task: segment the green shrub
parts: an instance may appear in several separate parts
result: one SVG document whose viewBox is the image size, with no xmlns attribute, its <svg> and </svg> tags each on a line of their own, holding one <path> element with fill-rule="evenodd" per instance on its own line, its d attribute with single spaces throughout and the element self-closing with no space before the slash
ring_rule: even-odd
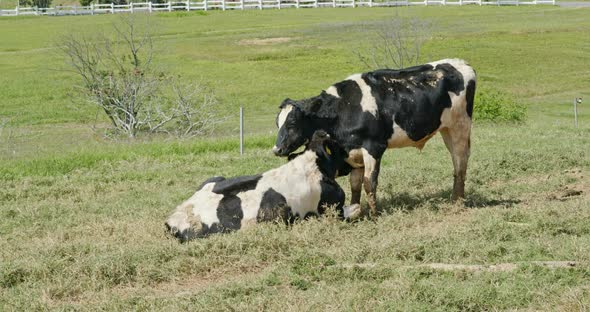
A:
<svg viewBox="0 0 590 312">
<path fill-rule="evenodd" d="M 524 121 L 526 117 L 526 106 L 517 102 L 510 96 L 498 90 L 484 89 L 477 92 L 474 105 L 474 119 L 477 120 L 503 121 L 520 122 Z"/>
</svg>

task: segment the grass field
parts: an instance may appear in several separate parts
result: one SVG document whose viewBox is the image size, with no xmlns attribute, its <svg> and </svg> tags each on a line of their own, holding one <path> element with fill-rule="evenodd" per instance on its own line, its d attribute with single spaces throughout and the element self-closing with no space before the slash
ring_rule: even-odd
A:
<svg viewBox="0 0 590 312">
<path fill-rule="evenodd" d="M 590 9 L 567 9 L 551 7 L 413 7 L 394 9 L 333 9 L 159 14 L 151 17 L 157 31 L 158 62 L 167 70 L 210 86 L 220 96 L 220 110 L 231 117 L 211 138 L 183 140 L 165 138 L 107 139 L 89 127 L 104 124 L 93 109 L 70 100 L 75 77 L 66 71 L 55 47 L 61 35 L 73 30 L 90 33 L 106 31 L 116 16 L 0 18 L 0 241 L 0 310 L 234 310 L 469 311 L 498 310 L 587 311 L 590 307 L 590 115 L 587 102 L 581 105 L 580 128 L 573 128 L 572 97 L 590 98 Z M 396 15 L 429 19 L 437 26 L 425 48 L 424 61 L 456 56 L 468 60 L 479 74 L 478 88 L 500 90 L 528 106 L 528 120 L 522 124 L 475 122 L 465 205 L 451 204 L 452 165 L 441 138 L 435 137 L 422 152 L 411 149 L 389 151 L 383 161 L 378 198 L 383 214 L 374 219 L 345 224 L 331 217 L 297 223 L 291 227 L 268 223 L 248 230 L 181 245 L 165 235 L 163 221 L 177 204 L 189 197 L 202 180 L 213 175 L 231 176 L 261 172 L 285 162 L 271 155 L 277 106 L 283 99 L 308 97 L 350 74 L 365 70 L 352 53 L 378 22 Z M 237 152 L 237 108 L 242 104 L 246 110 L 247 143 L 244 157 Z M 542 266 L 535 261 L 575 261 L 573 268 Z M 288 38 L 272 44 L 260 44 L 259 38 Z M 347 178 L 338 179 L 347 192 Z M 457 265 L 480 265 L 466 269 Z"/>
</svg>

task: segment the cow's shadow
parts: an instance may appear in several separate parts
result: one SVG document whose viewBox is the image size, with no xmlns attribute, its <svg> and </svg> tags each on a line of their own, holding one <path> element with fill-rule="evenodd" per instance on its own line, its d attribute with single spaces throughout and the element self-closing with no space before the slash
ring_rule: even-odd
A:
<svg viewBox="0 0 590 312">
<path fill-rule="evenodd" d="M 419 207 L 424 207 L 433 210 L 438 210 L 456 204 L 451 199 L 452 189 L 428 193 L 411 193 L 404 191 L 400 192 L 388 191 L 378 197 L 377 204 L 380 213 L 396 212 L 403 211 L 412 211 Z M 509 208 L 522 201 L 518 199 L 508 199 L 491 197 L 475 190 L 471 190 L 466 195 L 462 205 L 467 208 L 484 208 L 494 206 L 501 206 Z"/>
</svg>

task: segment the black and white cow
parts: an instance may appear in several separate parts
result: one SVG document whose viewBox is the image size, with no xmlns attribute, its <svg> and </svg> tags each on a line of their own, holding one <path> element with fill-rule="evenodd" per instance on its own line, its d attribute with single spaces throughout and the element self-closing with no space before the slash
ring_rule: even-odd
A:
<svg viewBox="0 0 590 312">
<path fill-rule="evenodd" d="M 228 179 L 221 177 L 214 177 L 205 181 L 191 198 L 179 205 L 166 222 L 167 230 L 183 241 L 207 236 L 214 233 L 234 231 L 255 222 L 279 220 L 290 222 L 295 218 L 304 218 L 310 215 L 321 215 L 324 211 L 325 206 L 335 206 L 341 215 L 345 197 L 344 192 L 334 179 L 337 174 L 337 169 L 343 165 L 347 156 L 342 147 L 323 131 L 317 131 L 313 136 L 310 143 L 305 151 L 284 165 L 258 175 L 237 177 Z"/>
<path fill-rule="evenodd" d="M 386 149 L 414 146 L 421 150 L 431 137 L 440 132 L 452 157 L 454 172 L 453 200 L 464 197 L 464 185 L 470 149 L 470 136 L 476 80 L 475 70 L 464 61 L 457 59 L 446 59 L 440 61 L 398 70 L 385 69 L 354 75 L 329 87 L 317 96 L 302 100 L 286 99 L 280 106 L 280 111 L 277 117 L 278 135 L 273 151 L 278 156 L 286 156 L 308 141 L 316 129 L 323 129 L 342 145 L 349 154 L 347 161 L 350 171 L 350 180 L 352 192 L 351 205 L 359 204 L 363 185 L 368 197 L 368 203 L 372 213 L 376 213 L 376 192 L 381 158 Z M 346 172 L 345 168 L 341 168 L 341 173 Z"/>
</svg>

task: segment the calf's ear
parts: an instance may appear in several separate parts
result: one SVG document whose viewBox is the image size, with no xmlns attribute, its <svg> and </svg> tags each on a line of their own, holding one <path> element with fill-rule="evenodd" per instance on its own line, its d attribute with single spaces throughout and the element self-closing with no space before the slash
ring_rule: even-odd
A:
<svg viewBox="0 0 590 312">
<path fill-rule="evenodd" d="M 334 161 L 340 162 L 348 158 L 348 154 L 341 145 L 337 142 L 331 139 L 327 139 L 324 143 L 326 151 L 329 156 Z"/>
</svg>

